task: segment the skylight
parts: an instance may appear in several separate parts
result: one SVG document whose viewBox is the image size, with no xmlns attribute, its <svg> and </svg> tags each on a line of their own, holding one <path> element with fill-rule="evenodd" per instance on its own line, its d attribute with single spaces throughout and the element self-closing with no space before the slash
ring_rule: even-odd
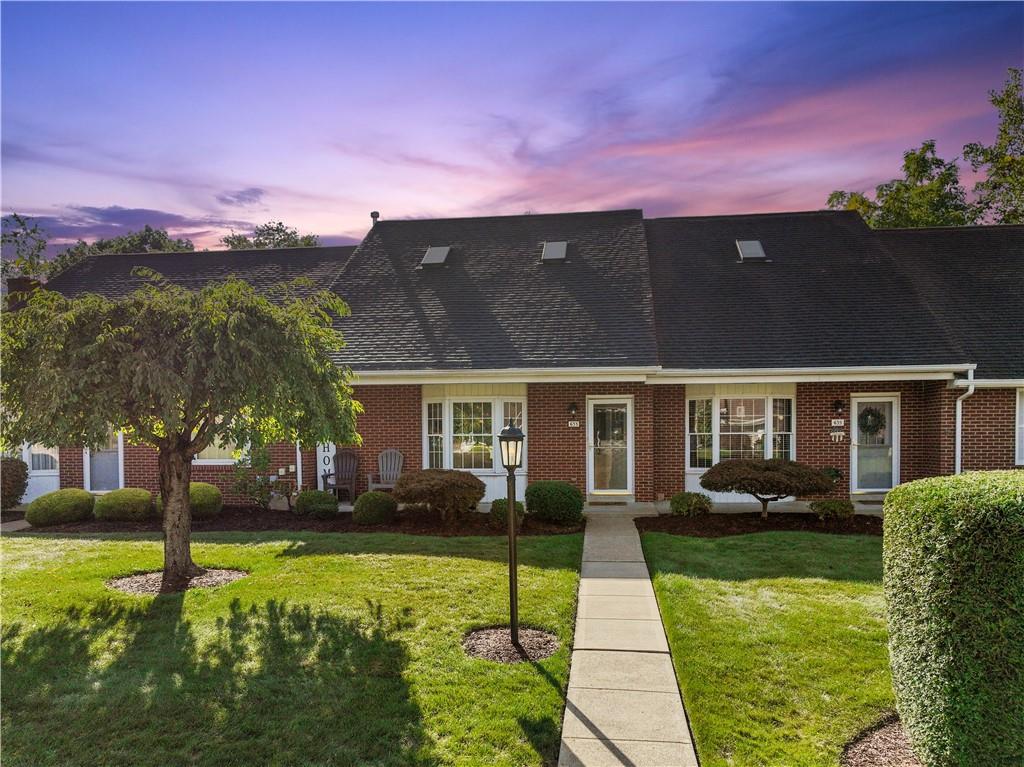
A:
<svg viewBox="0 0 1024 767">
<path fill-rule="evenodd" d="M 450 251 L 450 246 L 429 246 L 424 255 L 421 262 L 421 266 L 434 265 L 440 265 L 444 264 Z"/>
<path fill-rule="evenodd" d="M 554 242 L 543 242 L 542 261 L 561 261 L 566 258 L 567 248 L 567 241 L 556 241 Z"/>
<path fill-rule="evenodd" d="M 760 240 L 736 240 L 736 244 L 739 252 L 741 262 L 750 261 L 768 261 Z"/>
</svg>

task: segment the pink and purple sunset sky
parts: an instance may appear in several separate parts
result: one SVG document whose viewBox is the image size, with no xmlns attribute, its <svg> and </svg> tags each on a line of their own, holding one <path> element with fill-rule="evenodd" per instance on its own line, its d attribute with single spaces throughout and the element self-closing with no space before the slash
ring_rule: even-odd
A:
<svg viewBox="0 0 1024 767">
<path fill-rule="evenodd" d="M 794 4 L 636 4 L 18 3 L 2 3 L 2 208 L 38 217 L 56 242 L 116 235 L 148 223 L 212 248 L 221 234 L 277 218 L 334 244 L 361 239 L 374 208 L 385 218 L 498 214 L 640 207 L 650 216 L 819 209 L 836 188 L 865 190 L 897 174 L 903 151 L 933 137 L 943 157 L 957 157 L 964 142 L 993 138 L 996 120 L 986 92 L 1004 83 L 1007 67 L 1024 65 L 1024 3 Z"/>
</svg>

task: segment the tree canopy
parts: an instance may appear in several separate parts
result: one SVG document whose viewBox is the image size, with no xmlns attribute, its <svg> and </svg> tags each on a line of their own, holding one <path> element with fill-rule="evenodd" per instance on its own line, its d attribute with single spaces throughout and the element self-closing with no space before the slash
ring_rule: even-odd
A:
<svg viewBox="0 0 1024 767">
<path fill-rule="evenodd" d="M 1022 69 L 1012 68 L 1002 90 L 989 92 L 990 101 L 999 113 L 999 124 L 995 141 L 990 145 L 971 143 L 964 147 L 964 159 L 970 163 L 973 170 L 982 174 L 973 189 L 981 215 L 988 222 L 1010 224 L 1024 224 L 1024 89 L 1022 85 Z"/>
<path fill-rule="evenodd" d="M 855 210 L 874 228 L 945 226 L 961 226 L 974 223 L 978 213 L 966 200 L 966 192 L 960 181 L 958 164 L 954 161 L 946 161 L 936 155 L 934 140 L 927 140 L 918 149 L 905 152 L 903 156 L 903 176 L 877 185 L 873 199 L 860 192 L 834 191 L 828 198 L 828 208 Z"/>
<path fill-rule="evenodd" d="M 296 228 L 289 227 L 279 221 L 272 221 L 265 224 L 256 226 L 251 235 L 232 233 L 221 238 L 221 242 L 231 250 L 303 247 L 314 247 L 320 244 L 319 235 L 309 234 L 299 234 Z"/>
<path fill-rule="evenodd" d="M 350 372 L 333 360 L 344 344 L 332 325 L 333 317 L 347 314 L 347 306 L 330 291 L 311 292 L 307 282 L 289 283 L 262 295 L 242 280 L 230 279 L 193 291 L 168 283 L 155 273 L 143 271 L 147 283 L 119 300 L 91 294 L 70 298 L 48 290 L 35 290 L 21 309 L 6 313 L 1 333 L 4 374 L 0 383 L 0 439 L 5 447 L 22 443 L 99 445 L 105 441 L 111 429 L 124 432 L 128 441 L 150 445 L 158 449 L 165 536 L 165 580 L 176 583 L 193 571 L 189 545 L 188 485 L 193 457 L 211 444 L 261 445 L 274 441 L 354 443 L 358 404 L 351 399 Z"/>
<path fill-rule="evenodd" d="M 47 235 L 35 222 L 15 212 L 3 218 L 0 237 L 0 246 L 5 252 L 10 254 L 10 258 L 4 258 L 0 264 L 0 274 L 4 278 L 19 276 L 37 279 L 45 277 L 50 268 L 50 263 L 44 260 L 47 243 Z"/>
<path fill-rule="evenodd" d="M 970 202 L 960 180 L 958 158 L 948 161 L 937 156 L 935 140 L 924 141 L 920 148 L 904 152 L 903 176 L 876 186 L 873 199 L 863 192 L 836 190 L 829 195 L 827 204 L 830 209 L 856 210 L 873 228 L 944 226 L 961 226 L 979 223 L 1016 224 L 1024 223 L 1024 98 L 1021 68 L 1011 68 L 1002 90 L 989 92 L 989 101 L 998 111 L 999 123 L 995 140 L 992 144 L 970 143 L 963 147 L 963 158 L 980 177 L 973 187 L 973 198 Z"/>
</svg>

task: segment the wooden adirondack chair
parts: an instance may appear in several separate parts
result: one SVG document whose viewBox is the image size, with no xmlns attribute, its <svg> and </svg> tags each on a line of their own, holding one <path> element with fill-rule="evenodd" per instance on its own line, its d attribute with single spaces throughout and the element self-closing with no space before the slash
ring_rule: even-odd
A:
<svg viewBox="0 0 1024 767">
<path fill-rule="evenodd" d="M 378 456 L 378 475 L 367 474 L 368 490 L 392 490 L 401 474 L 404 462 L 404 455 L 398 449 L 388 449 L 381 452 Z M 379 481 L 375 481 L 375 477 L 379 477 Z"/>
<path fill-rule="evenodd" d="M 339 499 L 342 491 L 347 491 L 351 502 L 356 499 L 356 482 L 358 474 L 359 455 L 355 450 L 338 450 L 334 455 L 334 472 L 325 472 L 323 476 L 325 489 L 334 492 Z"/>
</svg>

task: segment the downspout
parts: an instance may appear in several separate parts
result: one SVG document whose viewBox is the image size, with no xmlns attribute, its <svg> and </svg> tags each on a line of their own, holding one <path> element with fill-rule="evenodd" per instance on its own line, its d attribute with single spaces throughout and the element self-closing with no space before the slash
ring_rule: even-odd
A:
<svg viewBox="0 0 1024 767">
<path fill-rule="evenodd" d="M 968 386 L 966 391 L 956 399 L 955 410 L 955 474 L 960 474 L 962 470 L 962 460 L 963 402 L 975 393 L 974 372 L 973 368 L 967 371 L 968 377 Z"/>
<path fill-rule="evenodd" d="M 303 480 L 302 473 L 302 457 L 300 444 L 297 440 L 295 447 L 296 447 L 296 488 L 297 492 L 301 492 L 303 490 L 302 481 Z"/>
</svg>

